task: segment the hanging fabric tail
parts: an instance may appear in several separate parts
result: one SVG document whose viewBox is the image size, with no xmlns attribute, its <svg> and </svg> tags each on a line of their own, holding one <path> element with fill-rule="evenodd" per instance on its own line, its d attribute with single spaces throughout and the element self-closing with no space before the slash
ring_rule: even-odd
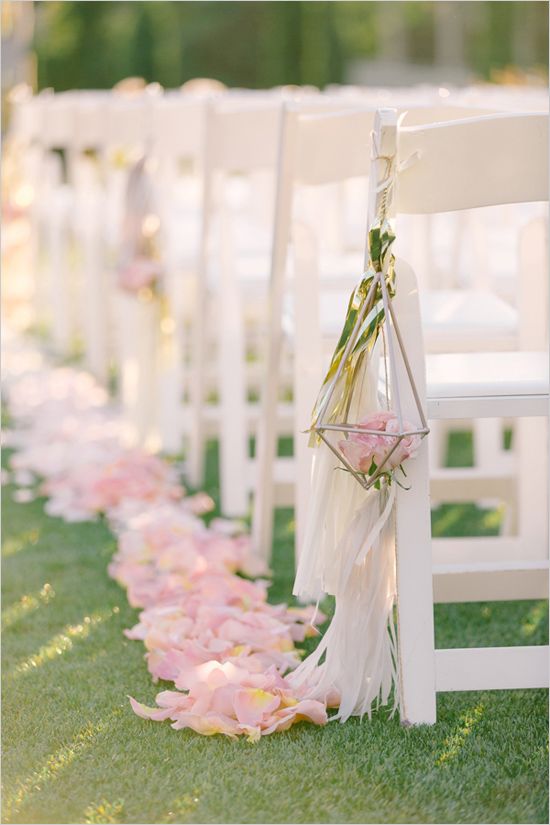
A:
<svg viewBox="0 0 550 825">
<path fill-rule="evenodd" d="M 335 612 L 329 627 L 317 648 L 288 678 L 309 697 L 339 702 L 337 718 L 344 722 L 350 715 L 370 715 L 374 703 L 386 704 L 395 685 L 394 709 L 398 702 L 396 661 L 397 653 L 393 619 L 393 607 L 395 600 L 395 577 L 394 518 L 395 485 L 365 491 L 350 474 L 342 470 L 337 458 L 324 442 L 314 449 L 311 507 L 293 592 L 301 598 L 318 599 L 324 592 L 335 596 Z M 376 391 L 379 360 L 377 347 L 364 372 L 364 380 L 353 400 L 352 415 L 359 409 L 373 409 L 376 404 Z"/>
<path fill-rule="evenodd" d="M 333 581 L 324 581 L 326 590 L 334 594 L 336 606 L 330 626 L 317 648 L 289 677 L 295 687 L 302 689 L 308 697 L 331 701 L 335 697 L 340 710 L 334 718 L 344 721 L 351 715 L 371 715 L 373 703 L 387 704 L 395 684 L 394 709 L 398 703 L 397 676 L 397 653 L 393 619 L 393 607 L 395 599 L 395 567 L 393 510 L 395 486 L 381 492 L 370 490 L 332 554 L 335 560 L 329 573 Z"/>
<path fill-rule="evenodd" d="M 313 450 L 310 508 L 303 543 L 300 549 L 298 566 L 293 590 L 294 594 L 303 599 L 317 599 L 324 593 L 335 593 L 334 589 L 338 580 L 339 560 L 335 549 L 341 541 L 357 510 L 365 501 L 365 492 L 350 474 L 344 471 L 338 459 L 322 440 Z M 352 400 L 351 415 L 357 415 L 359 409 L 373 409 L 377 406 L 376 393 L 376 376 L 378 372 L 378 348 L 374 348 L 372 359 L 364 365 L 363 380 Z"/>
</svg>

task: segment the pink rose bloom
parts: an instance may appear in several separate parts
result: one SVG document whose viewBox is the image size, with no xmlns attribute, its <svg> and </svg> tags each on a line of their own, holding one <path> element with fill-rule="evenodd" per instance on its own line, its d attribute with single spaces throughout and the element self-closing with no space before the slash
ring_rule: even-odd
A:
<svg viewBox="0 0 550 825">
<path fill-rule="evenodd" d="M 118 274 L 118 285 L 123 289 L 129 292 L 137 292 L 142 288 L 152 286 L 159 276 L 160 272 L 160 267 L 158 262 L 141 256 L 137 256 L 128 264 L 119 268 Z"/>
<path fill-rule="evenodd" d="M 399 421 L 394 412 L 379 411 L 363 419 L 358 426 L 369 430 L 373 430 L 381 434 L 353 432 L 348 434 L 346 439 L 339 441 L 338 445 L 344 456 L 354 470 L 362 474 L 368 474 L 373 461 L 380 468 L 383 464 L 384 470 L 391 471 L 400 466 L 406 459 L 415 457 L 419 447 L 421 439 L 420 435 L 412 435 L 402 438 L 389 458 L 385 461 L 386 456 L 398 440 L 394 434 L 400 432 Z M 407 431 L 416 429 L 414 425 L 403 419 L 403 430 Z"/>
</svg>

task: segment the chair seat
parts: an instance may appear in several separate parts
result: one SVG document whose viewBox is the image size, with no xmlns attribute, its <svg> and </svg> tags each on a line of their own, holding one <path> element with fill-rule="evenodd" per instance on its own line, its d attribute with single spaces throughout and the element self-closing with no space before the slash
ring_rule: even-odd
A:
<svg viewBox="0 0 550 825">
<path fill-rule="evenodd" d="M 428 351 L 450 351 L 472 347 L 474 351 L 485 347 L 500 349 L 513 347 L 517 330 L 517 312 L 499 297 L 487 291 L 459 290 L 425 290 L 420 293 L 422 323 Z M 325 336 L 336 337 L 342 328 L 350 295 L 349 291 L 342 291 L 320 294 L 321 327 Z"/>
<path fill-rule="evenodd" d="M 548 366 L 548 354 L 544 352 L 518 352 L 490 353 L 458 353 L 429 355 L 426 360 L 427 376 L 427 398 L 531 395 L 547 395 L 549 387 Z"/>
<path fill-rule="evenodd" d="M 428 352 L 442 352 L 487 349 L 511 349 L 516 345 L 517 323 L 517 311 L 499 297 L 488 291 L 452 289 L 448 290 L 425 290 L 421 292 L 421 310 L 423 326 Z M 340 266 L 336 267 L 330 258 L 323 262 L 320 278 L 324 288 L 319 297 L 321 330 L 324 337 L 335 338 L 339 336 L 344 320 L 351 291 L 356 284 L 361 267 L 357 254 L 350 253 L 340 259 Z M 245 255 L 240 255 L 236 263 L 237 277 L 248 299 L 259 294 L 263 300 L 269 281 L 270 253 L 251 250 Z M 291 294 L 287 294 L 285 301 L 285 313 L 284 326 L 287 335 L 291 335 L 293 311 Z M 212 265 L 209 279 L 215 283 L 217 266 Z"/>
<path fill-rule="evenodd" d="M 488 291 L 466 290 L 423 290 L 420 294 L 421 317 L 428 351 L 448 351 L 449 347 L 462 351 L 466 348 L 476 350 L 488 346 L 492 348 L 504 348 L 508 343 L 509 349 L 513 346 L 518 326 L 517 311 L 498 296 Z"/>
<path fill-rule="evenodd" d="M 548 354 L 544 352 L 487 352 L 481 353 L 457 353 L 428 355 L 426 361 L 428 416 L 435 418 L 452 418 L 507 415 L 511 416 L 548 415 L 549 374 Z"/>
</svg>

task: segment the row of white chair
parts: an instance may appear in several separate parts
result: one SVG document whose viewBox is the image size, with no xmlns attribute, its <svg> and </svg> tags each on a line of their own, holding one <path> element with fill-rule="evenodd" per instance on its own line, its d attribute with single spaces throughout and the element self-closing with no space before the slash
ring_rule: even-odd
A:
<svg viewBox="0 0 550 825">
<path fill-rule="evenodd" d="M 221 214 L 223 225 L 228 223 L 228 211 L 219 184 L 217 203 L 212 196 L 216 177 L 236 171 L 274 170 L 276 164 L 279 136 L 292 132 L 290 125 L 294 120 L 299 151 L 292 148 L 292 142 L 285 137 L 280 149 L 281 189 L 288 188 L 289 180 L 283 182 L 284 170 L 291 170 L 291 188 L 300 183 L 314 184 L 318 188 L 325 178 L 315 178 L 315 170 L 311 173 L 311 158 L 315 157 L 315 148 L 320 145 L 331 146 L 330 132 L 320 113 L 340 108 L 339 102 L 316 96 L 298 104 L 288 103 L 283 107 L 276 97 L 230 96 L 230 100 L 195 101 L 176 96 L 159 99 L 155 96 L 114 102 L 107 96 L 94 94 L 83 98 L 87 117 L 94 110 L 95 131 L 90 132 L 89 145 L 102 146 L 102 152 L 115 151 L 117 147 L 134 147 L 151 142 L 155 130 L 150 130 L 144 112 L 155 112 L 158 153 L 163 159 L 164 174 L 159 177 L 169 181 L 174 174 L 178 159 L 203 157 L 203 217 L 198 245 L 197 280 L 198 297 L 194 328 L 194 357 L 192 367 L 192 413 L 190 417 L 191 477 L 196 483 L 200 483 L 204 436 L 204 403 L 206 367 L 204 356 L 205 325 L 200 319 L 207 289 L 209 264 L 208 247 L 212 247 L 213 217 Z M 238 514 L 246 510 L 249 491 L 256 484 L 254 469 L 247 466 L 248 438 L 245 379 L 243 365 L 243 333 L 238 320 L 242 313 L 239 296 L 243 281 L 238 275 L 239 259 L 227 246 L 232 234 L 226 227 L 223 265 L 212 279 L 219 284 L 218 300 L 223 307 L 233 306 L 233 311 L 221 313 L 219 328 L 220 374 L 220 424 L 222 451 L 222 493 L 225 511 Z M 485 347 L 502 348 L 502 326 L 494 328 L 494 315 L 509 308 L 485 293 L 462 293 L 445 294 L 447 313 L 445 329 L 438 329 L 437 311 L 426 319 L 425 328 L 430 346 L 445 350 L 459 346 L 467 338 L 470 347 L 479 347 L 481 340 Z M 104 314 L 101 250 L 103 239 L 98 226 L 85 211 L 82 227 L 90 273 L 83 283 L 88 284 L 85 313 L 87 336 L 86 349 L 93 367 L 93 353 L 99 354 L 94 361 L 102 363 L 102 373 L 106 368 L 106 334 Z M 147 434 L 151 416 L 150 393 L 146 382 L 139 393 L 135 387 L 139 361 L 126 351 L 121 356 L 127 367 L 121 371 L 130 379 L 123 381 L 128 409 L 138 422 L 137 431 L 142 437 Z M 302 320 L 295 325 L 295 336 L 303 341 L 295 341 L 296 359 L 294 390 L 296 399 L 303 398 L 302 408 L 295 417 L 294 433 L 297 443 L 309 401 L 299 361 L 307 341 L 311 349 L 314 338 L 311 323 L 313 316 L 310 305 Z M 176 387 L 176 394 L 168 392 L 164 407 L 162 440 L 165 445 L 176 446 L 181 437 L 180 416 L 175 400 L 181 377 L 176 366 L 175 372 L 170 372 L 163 385 Z M 57 275 L 56 300 L 52 302 L 65 322 L 53 325 L 58 332 L 66 327 L 66 294 L 61 255 L 62 239 L 59 222 L 53 221 L 52 273 Z M 254 268 L 252 281 L 244 276 L 245 291 L 265 291 L 269 264 L 265 250 L 263 255 L 254 254 L 246 259 L 247 269 Z M 435 110 L 425 107 L 409 112 L 408 119 L 429 120 L 460 116 L 473 111 L 448 107 Z M 438 466 L 436 470 L 449 496 L 449 482 L 454 485 L 455 497 L 459 486 L 471 493 L 471 473 L 444 471 Z M 180 232 L 179 225 L 170 215 L 173 208 L 173 194 L 167 186 L 162 192 L 160 203 L 166 218 L 165 225 L 174 227 L 174 234 Z M 298 460 L 298 497 L 307 500 L 308 451 L 304 451 L 302 461 Z M 289 237 L 280 231 L 281 214 L 276 215 L 275 233 L 279 246 L 273 257 L 285 255 Z M 181 257 L 175 256 L 169 267 L 169 281 L 177 292 L 181 278 Z M 101 143 L 98 125 L 99 105 L 107 106 L 112 115 L 105 120 L 110 125 Z M 122 299 L 121 348 L 131 335 L 123 319 L 132 313 L 132 304 Z M 485 323 L 471 329 L 471 310 L 476 308 L 478 299 L 482 301 Z M 65 125 L 79 122 L 74 112 L 71 120 L 71 97 L 62 97 L 61 112 L 65 112 Z M 61 119 L 45 144 L 52 145 L 62 140 Z M 76 146 L 85 146 L 82 126 L 74 131 L 78 138 L 67 153 L 71 156 Z M 133 307 L 140 318 L 149 315 L 154 325 L 155 308 Z M 280 466 L 281 480 L 293 480 L 295 474 L 292 468 Z M 257 536 L 269 525 L 269 517 L 256 519 Z M 423 296 L 441 308 L 441 291 Z M 363 130 L 357 133 L 366 141 L 371 122 L 369 114 L 363 124 Z M 115 199 L 113 189 L 118 188 L 118 200 L 121 201 L 121 185 L 107 190 L 106 205 Z M 336 334 L 339 314 L 329 320 L 329 333 Z M 484 444 L 488 441 L 487 434 L 494 436 L 499 430 L 494 424 L 492 429 L 483 428 Z M 453 300 L 459 302 L 462 311 L 449 315 L 448 309 Z M 534 285 L 521 293 L 528 297 L 540 293 Z M 359 264 L 353 260 L 350 282 L 354 283 Z M 296 250 L 305 231 L 297 232 L 294 228 Z M 304 272 L 309 268 L 302 265 L 299 285 L 305 286 Z M 477 483 L 485 484 L 487 471 L 486 467 L 483 475 L 478 473 Z M 338 286 L 346 286 L 346 280 L 326 278 L 323 282 L 335 280 Z M 277 209 L 285 211 L 288 207 L 280 197 Z M 490 460 L 494 466 L 496 449 L 489 451 Z M 298 524 L 303 523 L 302 508 L 298 507 Z M 68 200 L 64 192 L 61 200 L 66 212 Z M 341 145 L 346 147 L 346 137 L 340 134 Z M 266 549 L 270 543 L 268 538 L 260 542 Z M 531 322 L 533 311 L 523 314 Z M 335 303 L 333 293 L 325 304 Z M 470 317 L 464 317 L 464 307 L 470 311 Z M 146 370 L 144 361 L 141 372 L 149 372 L 152 365 Z M 534 300 L 534 312 L 541 303 Z M 527 325 L 533 338 L 533 324 Z M 77 94 L 72 100 L 82 104 Z M 193 253 L 188 264 L 193 268 Z M 508 480 L 513 475 L 508 465 Z M 260 484 L 262 492 L 270 487 Z M 119 204 L 119 222 L 123 204 Z M 316 283 L 311 283 L 310 288 L 317 290 Z M 172 247 L 167 237 L 166 249 Z M 336 270 L 343 261 L 336 260 Z M 230 331 L 225 326 L 226 320 L 231 325 Z M 87 180 L 84 176 L 84 199 Z M 303 174 L 300 164 L 306 162 Z M 305 357 L 305 362 L 311 364 L 311 358 Z M 536 266 L 528 270 L 536 274 Z M 309 395 L 314 384 L 310 380 Z M 215 137 L 207 141 L 208 134 Z M 302 293 L 307 298 L 307 288 Z M 288 408 L 284 412 L 288 419 Z"/>
<path fill-rule="evenodd" d="M 318 144 L 330 146 L 331 138 L 325 122 L 315 131 L 316 115 L 307 124 L 303 113 L 334 111 L 343 106 L 340 101 L 314 94 L 302 102 L 282 104 L 280 95 L 233 94 L 215 101 L 191 100 L 181 95 L 145 95 L 127 100 L 100 92 L 38 97 L 38 116 L 25 122 L 45 125 L 44 146 L 65 145 L 76 169 L 75 152 L 87 146 L 101 149 L 101 155 L 150 144 L 162 160 L 160 203 L 164 226 L 172 229 L 165 233 L 168 288 L 177 306 L 183 257 L 174 252 L 173 236 L 183 234 L 191 249 L 185 265 L 196 270 L 196 309 L 194 321 L 191 387 L 191 413 L 188 417 L 189 470 L 192 481 L 200 484 L 204 455 L 206 375 L 204 305 L 208 287 L 214 216 L 225 226 L 222 265 L 210 280 L 219 286 L 217 305 L 234 309 L 220 314 L 218 349 L 220 354 L 219 375 L 222 494 L 224 510 L 230 514 L 244 514 L 257 476 L 247 459 L 249 407 L 246 403 L 246 379 L 243 361 L 242 301 L 243 277 L 238 271 L 241 261 L 229 242 L 233 234 L 227 228 L 230 212 L 218 181 L 217 198 L 212 197 L 216 178 L 237 171 L 275 170 L 279 148 L 280 190 L 325 181 L 307 168 Z M 510 347 L 510 308 L 486 291 L 443 293 L 439 290 L 426 293 L 425 327 L 430 348 L 448 351 L 468 339 L 469 347 Z M 88 197 L 85 176 L 81 200 L 95 205 L 95 221 L 87 208 L 81 221 L 85 263 L 86 309 L 83 319 L 89 365 L 104 378 L 107 367 L 107 328 L 104 307 L 105 283 L 101 253 L 108 227 L 99 225 L 102 201 Z M 182 232 L 179 226 L 190 218 L 190 211 L 174 218 L 174 192 L 170 184 L 183 157 L 202 167 L 202 219 L 198 233 Z M 161 393 L 161 443 L 172 449 L 181 441 L 183 420 L 174 401 L 181 392 L 181 360 L 176 353 L 164 385 L 176 392 Z M 150 430 L 153 407 L 147 385 L 136 388 L 137 361 L 126 350 L 120 357 L 126 363 L 124 387 L 128 411 L 137 421 L 137 435 L 144 439 Z M 68 310 L 62 259 L 62 221 L 50 221 L 56 317 L 54 329 L 66 347 Z M 294 432 L 297 443 L 308 404 L 299 353 L 312 344 L 311 307 L 295 328 L 296 365 L 294 379 L 295 399 L 304 399 L 295 418 Z M 247 255 L 244 262 L 253 279 L 244 276 L 244 292 L 265 293 L 269 271 L 268 248 L 261 254 Z M 282 197 L 278 201 L 275 227 L 274 272 L 279 258 L 286 255 L 290 231 L 283 214 L 289 207 Z M 118 212 L 107 210 L 111 227 L 111 245 L 116 245 L 122 210 L 122 186 L 109 185 L 104 203 L 108 207 L 118 200 Z M 446 109 L 423 107 L 408 113 L 408 122 L 455 117 L 473 112 L 447 105 Z M 449 480 L 458 496 L 458 487 L 469 481 L 472 474 L 443 471 L 440 465 L 434 468 L 449 496 Z M 494 466 L 497 450 L 483 448 L 499 431 L 498 421 L 489 428 L 481 426 L 479 458 L 486 454 Z M 298 497 L 307 498 L 308 454 L 306 450 L 299 465 Z M 334 280 L 341 290 L 354 283 L 360 263 L 355 255 L 348 278 L 324 278 L 323 284 Z M 122 299 L 121 343 L 132 337 L 123 318 L 131 314 L 132 304 Z M 269 536 L 269 517 L 256 519 L 257 535 Z M 337 332 L 339 311 L 324 321 L 331 335 Z M 282 481 L 294 480 L 291 467 L 279 466 Z M 140 317 L 155 316 L 154 308 L 134 308 Z M 345 97 L 344 108 L 362 105 L 362 99 Z M 299 152 L 286 136 L 297 129 Z M 366 140 L 370 122 L 367 115 L 360 138 Z M 69 200 L 63 192 L 60 209 L 66 214 Z M 321 305 L 331 307 L 335 302 L 334 291 Z M 529 311 L 521 314 L 530 321 L 540 301 Z M 296 249 L 303 236 L 293 227 Z M 521 292 L 528 297 L 538 293 L 534 286 Z M 102 111 L 107 113 L 103 133 L 100 126 Z M 342 256 L 334 262 L 336 271 L 343 263 Z M 438 318 L 444 309 L 444 329 Z M 283 410 L 283 421 L 288 418 L 288 408 Z M 268 548 L 269 537 L 259 543 Z M 307 163 L 302 181 L 301 165 Z M 305 285 L 303 274 L 297 283 Z"/>
<path fill-rule="evenodd" d="M 189 474 L 197 485 L 201 480 L 208 420 L 206 399 L 213 351 L 218 369 L 217 433 L 220 438 L 222 507 L 230 514 L 243 514 L 254 490 L 253 530 L 257 551 L 270 556 L 274 505 L 295 503 L 298 549 L 309 504 L 310 453 L 303 435 L 327 357 L 342 317 L 342 298 L 361 275 L 362 263 L 342 242 L 341 214 L 346 203 L 366 213 L 366 179 L 376 180 L 379 170 L 369 171 L 371 132 L 397 156 L 395 208 L 400 255 L 426 262 L 425 244 L 406 241 L 416 231 L 429 238 L 430 221 L 407 217 L 547 200 L 544 150 L 547 116 L 490 114 L 506 106 L 464 107 L 464 95 L 449 95 L 443 103 L 438 89 L 419 93 L 384 94 L 406 116 L 397 127 L 397 112 L 383 115 L 375 127 L 376 94 L 310 95 L 299 101 L 277 93 L 240 93 L 204 99 L 150 93 L 130 100 L 103 93 L 32 98 L 15 134 L 35 154 L 34 181 L 38 191 L 34 216 L 37 232 L 47 231 L 54 325 L 59 351 L 66 350 L 71 326 L 67 287 L 71 275 L 66 246 L 74 234 L 83 255 L 85 353 L 90 367 L 105 379 L 110 346 L 119 364 L 123 402 L 134 427 L 133 437 L 145 440 L 161 428 L 157 443 L 173 449 L 187 436 Z M 398 578 L 405 717 L 412 722 L 435 720 L 435 689 L 536 686 L 545 682 L 541 650 L 433 652 L 432 585 L 437 601 L 542 597 L 547 591 L 547 465 L 540 444 L 545 442 L 548 388 L 540 353 L 546 346 L 547 319 L 540 298 L 545 288 L 545 225 L 537 222 L 524 226 L 517 307 L 509 307 L 491 291 L 455 289 L 431 293 L 421 278 L 422 325 L 413 270 L 400 263 L 396 308 L 431 423 L 476 419 L 494 423 L 476 430 L 495 442 L 500 420 L 516 419 L 514 461 L 503 462 L 498 442 L 479 451 L 482 458 L 473 469 L 428 467 L 427 446 L 411 467 L 412 490 L 400 496 L 398 515 Z M 157 187 L 165 266 L 165 286 L 174 320 L 168 335 L 160 329 L 160 305 L 117 294 L 107 276 L 120 243 L 126 172 L 112 161 L 122 151 L 127 162 L 144 151 L 158 158 Z M 429 524 L 429 477 L 434 500 L 516 499 L 519 514 L 515 536 L 431 540 Z M 245 351 L 255 332 L 264 333 L 261 405 L 253 429 L 247 395 L 252 382 Z M 292 388 L 292 405 L 279 403 L 281 355 L 286 348 L 292 356 L 291 371 L 282 373 Z M 277 459 L 277 435 L 292 432 L 295 452 L 292 460 Z M 67 161 L 67 181 L 62 180 L 53 148 L 64 148 Z M 486 314 L 506 308 L 516 314 L 500 327 Z M 84 152 L 93 148 L 99 160 L 100 174 L 91 174 Z M 255 462 L 248 458 L 249 433 L 258 433 Z M 194 169 L 198 187 L 180 173 L 183 162 Z M 242 220 L 242 192 L 249 195 L 249 214 Z M 443 325 L 429 302 L 449 313 Z M 65 108 L 65 119 L 54 116 L 48 106 Z M 425 383 L 423 335 L 429 351 Z M 478 298 L 483 310 L 471 320 Z M 181 402 L 186 387 L 190 403 Z"/>
</svg>

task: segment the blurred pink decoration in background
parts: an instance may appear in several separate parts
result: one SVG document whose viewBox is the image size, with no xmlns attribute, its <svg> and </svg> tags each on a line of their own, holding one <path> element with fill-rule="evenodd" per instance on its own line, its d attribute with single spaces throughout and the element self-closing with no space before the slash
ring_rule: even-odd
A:
<svg viewBox="0 0 550 825">
<path fill-rule="evenodd" d="M 160 264 L 153 259 L 141 256 L 137 256 L 129 263 L 119 268 L 118 273 L 118 284 L 124 291 L 138 293 L 142 288 L 152 288 L 155 284 L 160 276 Z"/>
</svg>

